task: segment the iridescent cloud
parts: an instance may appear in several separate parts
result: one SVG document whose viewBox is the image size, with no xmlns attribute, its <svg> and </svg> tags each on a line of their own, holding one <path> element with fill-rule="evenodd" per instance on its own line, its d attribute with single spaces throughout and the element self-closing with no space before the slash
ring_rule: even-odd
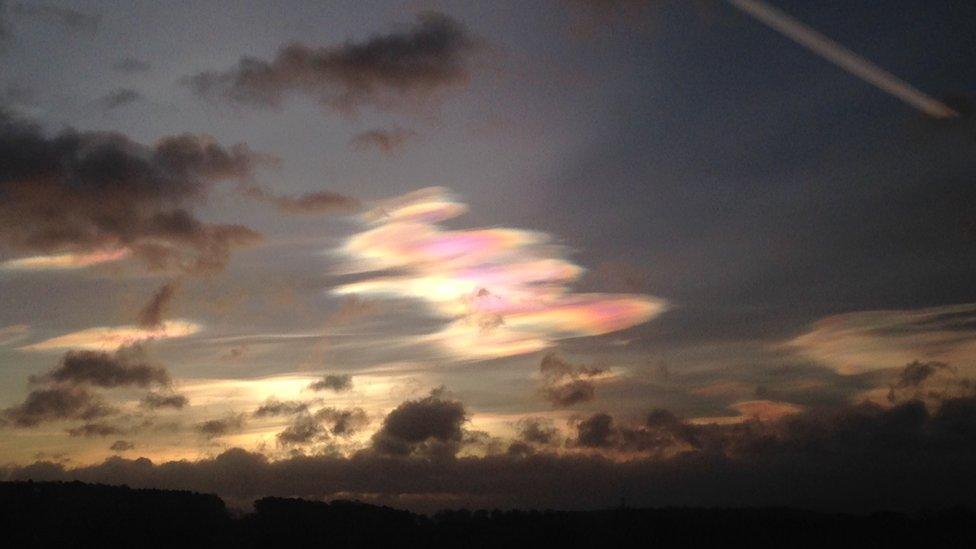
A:
<svg viewBox="0 0 976 549">
<path fill-rule="evenodd" d="M 150 340 L 158 340 L 184 337 L 195 334 L 201 330 L 201 325 L 185 320 L 164 321 L 158 327 L 146 328 L 136 326 L 100 327 L 91 328 L 67 334 L 26 346 L 20 349 L 38 351 L 72 349 L 79 349 L 109 351 L 118 349 L 122 347 Z"/>
<path fill-rule="evenodd" d="M 786 343 L 787 347 L 804 356 L 827 366 L 843 374 L 857 374 L 874 370 L 901 367 L 914 360 L 946 362 L 965 369 L 973 367 L 972 357 L 976 355 L 976 304 L 959 305 L 910 310 L 893 310 L 865 311 L 831 316 L 814 323 L 807 332 Z"/>
<path fill-rule="evenodd" d="M 124 258 L 129 252 L 125 249 L 117 249 L 83 253 L 68 253 L 27 257 L 10 260 L 0 263 L 0 270 L 20 270 L 24 271 L 80 269 L 98 264 L 115 261 Z"/>
<path fill-rule="evenodd" d="M 417 343 L 434 343 L 457 358 L 490 358 L 539 351 L 564 338 L 599 335 L 628 328 L 653 318 L 667 308 L 663 300 L 645 295 L 623 294 L 572 293 L 570 286 L 585 270 L 565 258 L 565 249 L 552 244 L 547 234 L 508 228 L 445 230 L 436 223 L 462 215 L 468 207 L 452 199 L 444 188 L 428 188 L 384 202 L 362 217 L 370 226 L 347 240 L 339 251 L 350 261 L 343 274 L 368 273 L 363 279 L 337 287 L 333 292 L 343 295 L 358 294 L 412 299 L 425 303 L 432 313 L 446 320 L 442 329 L 421 338 Z"/>
</svg>

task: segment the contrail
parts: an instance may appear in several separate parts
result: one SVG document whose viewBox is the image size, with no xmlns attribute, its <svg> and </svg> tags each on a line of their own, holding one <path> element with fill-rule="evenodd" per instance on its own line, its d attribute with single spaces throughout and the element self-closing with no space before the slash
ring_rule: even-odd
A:
<svg viewBox="0 0 976 549">
<path fill-rule="evenodd" d="M 818 54 L 854 75 L 859 77 L 931 116 L 938 118 L 948 118 L 959 116 L 956 111 L 860 56 L 779 10 L 758 0 L 727 0 L 730 4 L 808 49 Z"/>
</svg>

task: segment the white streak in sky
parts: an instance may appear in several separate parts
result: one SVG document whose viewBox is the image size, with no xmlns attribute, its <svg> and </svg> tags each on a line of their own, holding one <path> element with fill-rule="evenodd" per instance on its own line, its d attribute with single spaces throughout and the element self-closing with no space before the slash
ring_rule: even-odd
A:
<svg viewBox="0 0 976 549">
<path fill-rule="evenodd" d="M 730 4 L 808 49 L 818 54 L 854 75 L 872 84 L 927 114 L 936 118 L 949 118 L 958 116 L 957 112 L 874 64 L 777 9 L 757 0 L 727 0 Z"/>
</svg>

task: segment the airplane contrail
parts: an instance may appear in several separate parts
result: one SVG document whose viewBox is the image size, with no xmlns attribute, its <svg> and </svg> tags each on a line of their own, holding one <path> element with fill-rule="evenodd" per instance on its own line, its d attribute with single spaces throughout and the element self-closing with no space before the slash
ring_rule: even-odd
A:
<svg viewBox="0 0 976 549">
<path fill-rule="evenodd" d="M 935 118 L 948 118 L 959 116 L 956 111 L 853 52 L 779 10 L 758 0 L 726 0 L 732 5 L 747 14 L 856 76 L 870 83 Z"/>
</svg>

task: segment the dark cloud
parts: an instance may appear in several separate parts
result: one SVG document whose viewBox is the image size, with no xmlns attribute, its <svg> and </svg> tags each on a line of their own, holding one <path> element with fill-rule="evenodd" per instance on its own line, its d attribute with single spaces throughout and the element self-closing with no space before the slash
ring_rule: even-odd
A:
<svg viewBox="0 0 976 549">
<path fill-rule="evenodd" d="M 905 366 L 900 373 L 898 379 L 894 386 L 898 388 L 913 388 L 919 386 L 937 372 L 941 370 L 945 370 L 949 369 L 948 364 L 940 362 L 927 362 L 913 361 Z"/>
<path fill-rule="evenodd" d="M 138 319 L 139 325 L 145 328 L 154 328 L 161 325 L 176 294 L 177 286 L 175 283 L 167 283 L 162 286 L 157 291 L 140 311 L 138 315 Z"/>
<path fill-rule="evenodd" d="M 555 406 L 563 407 L 593 400 L 595 396 L 595 387 L 591 379 L 603 373 L 602 369 L 574 365 L 567 362 L 554 353 L 549 353 L 543 357 L 539 368 L 543 379 L 542 395 Z"/>
<path fill-rule="evenodd" d="M 417 135 L 416 131 L 395 127 L 390 129 L 376 129 L 363 132 L 356 134 L 349 142 L 351 146 L 360 150 L 365 150 L 374 149 L 388 155 L 393 155 L 401 152 L 406 142 Z"/>
<path fill-rule="evenodd" d="M 130 57 L 120 59 L 120 60 L 112 65 L 112 68 L 117 71 L 123 73 L 137 73 L 146 72 L 152 69 L 150 64 L 142 60 Z"/>
<path fill-rule="evenodd" d="M 83 350 L 67 352 L 58 367 L 40 378 L 32 378 L 33 382 L 46 381 L 71 384 L 87 384 L 108 388 L 128 386 L 146 387 L 152 385 L 167 386 L 171 380 L 167 371 L 163 366 L 151 364 L 145 360 L 139 347 L 121 348 L 116 353 Z"/>
<path fill-rule="evenodd" d="M 329 438 L 320 422 L 317 419 L 306 413 L 302 413 L 295 417 L 287 427 L 276 435 L 279 444 L 283 446 L 296 445 L 302 445 L 320 441 Z"/>
<path fill-rule="evenodd" d="M 333 435 L 346 437 L 358 432 L 369 424 L 369 419 L 365 411 L 361 408 L 340 409 L 332 408 L 324 408 L 316 412 L 315 417 L 327 425 L 330 431 Z"/>
<path fill-rule="evenodd" d="M 316 391 L 322 391 L 329 390 L 337 392 L 349 391 L 352 387 L 352 376 L 347 374 L 328 374 L 321 379 L 309 385 L 309 389 Z"/>
<path fill-rule="evenodd" d="M 296 43 L 282 48 L 272 62 L 245 56 L 235 68 L 222 72 L 204 72 L 189 78 L 187 83 L 201 96 L 220 97 L 231 101 L 263 107 L 279 106 L 287 95 L 300 93 L 310 96 L 325 105 L 342 111 L 353 111 L 365 105 L 387 109 L 406 100 L 427 99 L 446 89 L 463 85 L 467 82 L 469 57 L 475 48 L 475 42 L 459 23 L 441 14 L 429 13 L 420 16 L 416 26 L 404 31 L 375 37 L 361 43 L 350 42 L 336 46 L 316 48 Z"/>
<path fill-rule="evenodd" d="M 198 423 L 195 427 L 200 434 L 209 439 L 216 438 L 239 431 L 243 428 L 245 422 L 245 418 L 244 414 L 232 414 L 222 418 L 209 420 Z"/>
<path fill-rule="evenodd" d="M 579 423 L 577 427 L 578 432 L 576 444 L 582 447 L 595 448 L 602 448 L 611 446 L 612 436 L 614 435 L 613 418 L 609 415 L 605 413 L 597 413 Z"/>
<path fill-rule="evenodd" d="M 319 214 L 337 212 L 351 212 L 357 210 L 360 206 L 359 202 L 353 198 L 329 191 L 321 191 L 304 194 L 296 197 L 277 195 L 257 185 L 247 184 L 240 187 L 243 194 L 249 198 L 272 205 L 280 212 L 290 214 Z"/>
<path fill-rule="evenodd" d="M 150 392 L 141 400 L 141 405 L 149 409 L 173 408 L 178 410 L 184 408 L 188 403 L 188 398 L 180 394 L 164 394 L 156 392 Z"/>
<path fill-rule="evenodd" d="M 135 445 L 131 442 L 124 440 L 117 440 L 111 445 L 109 449 L 116 452 L 121 452 L 133 449 L 135 448 Z"/>
<path fill-rule="evenodd" d="M 123 88 L 110 92 L 98 100 L 99 104 L 106 110 L 111 110 L 126 106 L 142 99 L 142 94 L 135 90 L 127 88 Z"/>
<path fill-rule="evenodd" d="M 404 402 L 387 415 L 381 427 L 373 436 L 372 447 L 381 454 L 402 456 L 414 454 L 447 452 L 452 455 L 456 451 L 463 439 L 464 432 L 462 427 L 467 417 L 463 406 L 460 401 L 445 399 L 442 390 L 435 390 L 428 396 L 422 399 Z"/>
<path fill-rule="evenodd" d="M 603 452 L 537 453 L 504 453 L 433 460 L 423 455 L 392 455 L 368 450 L 346 457 L 330 454 L 271 461 L 263 455 L 235 448 L 210 459 L 154 464 L 147 459 L 129 460 L 111 458 L 103 464 L 66 470 L 63 465 L 44 462 L 7 471 L 11 479 L 60 480 L 72 479 L 144 487 L 198 490 L 240 500 L 271 495 L 324 498 L 356 494 L 389 504 L 430 508 L 449 506 L 556 508 L 605 508 L 616 505 L 623 496 L 633 506 L 784 506 L 861 512 L 881 509 L 910 510 L 976 503 L 976 478 L 970 472 L 976 453 L 976 401 L 972 398 L 948 399 L 934 413 L 913 401 L 887 409 L 872 405 L 855 405 L 829 415 L 807 413 L 768 424 L 696 426 L 712 441 L 698 449 L 621 460 Z M 611 417 L 590 423 L 597 442 L 605 440 L 603 425 L 616 426 Z"/>
<path fill-rule="evenodd" d="M 270 398 L 252 414 L 256 417 L 275 417 L 285 415 L 293 415 L 308 411 L 308 403 L 295 401 L 281 401 L 274 398 Z"/>
<path fill-rule="evenodd" d="M 32 253 L 88 252 L 114 248 L 128 248 L 154 270 L 176 269 L 188 272 L 211 272 L 223 268 L 233 247 L 255 243 L 260 235 L 240 225 L 205 224 L 194 217 L 187 207 L 203 198 L 211 183 L 222 180 L 249 178 L 258 164 L 268 161 L 241 144 L 226 150 L 207 136 L 183 135 L 163 138 L 151 147 L 135 143 L 120 134 L 66 131 L 49 138 L 37 126 L 14 119 L 0 110 L 0 156 L 6 160 L 0 167 L 0 244 L 17 251 Z"/>
<path fill-rule="evenodd" d="M 32 427 L 44 422 L 75 419 L 88 420 L 95 419 L 112 414 L 114 410 L 105 404 L 100 398 L 83 387 L 67 386 L 57 386 L 33 390 L 29 392 L 24 402 L 17 406 L 9 408 L 3 411 L 3 417 L 17 426 L 24 427 Z"/>
<path fill-rule="evenodd" d="M 98 28 L 101 19 L 100 15 L 86 13 L 73 9 L 41 2 L 15 2 L 10 5 L 10 13 L 15 16 L 30 18 L 61 25 L 75 31 L 95 32 Z M 4 7 L 0 3 L 0 10 Z"/>
<path fill-rule="evenodd" d="M 102 437 L 122 434 L 123 430 L 116 426 L 111 424 L 99 422 L 90 422 L 67 430 L 68 435 L 72 437 Z"/>
<path fill-rule="evenodd" d="M 518 431 L 518 436 L 520 440 L 528 443 L 543 445 L 548 445 L 554 443 L 558 434 L 557 429 L 552 425 L 551 421 L 537 418 L 527 418 L 519 421 L 516 426 Z"/>
<path fill-rule="evenodd" d="M 283 446 L 308 444 L 323 441 L 329 439 L 330 435 L 347 437 L 357 432 L 369 424 L 368 416 L 362 408 L 343 409 L 329 408 L 323 408 L 311 414 L 306 410 L 300 411 L 288 426 L 277 435 L 278 443 Z"/>
</svg>

